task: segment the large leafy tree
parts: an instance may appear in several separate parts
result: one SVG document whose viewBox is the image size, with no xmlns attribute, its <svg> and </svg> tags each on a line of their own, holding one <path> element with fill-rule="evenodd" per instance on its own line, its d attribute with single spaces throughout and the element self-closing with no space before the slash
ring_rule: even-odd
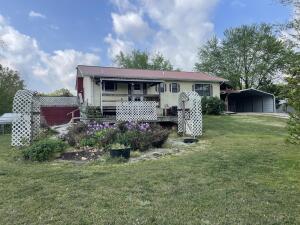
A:
<svg viewBox="0 0 300 225">
<path fill-rule="evenodd" d="M 18 72 L 10 69 L 1 65 L 0 66 L 0 115 L 7 112 L 11 112 L 12 110 L 13 100 L 15 93 L 19 90 L 24 88 L 24 82 L 20 77 Z"/>
<path fill-rule="evenodd" d="M 50 93 L 44 94 L 46 93 L 40 93 L 40 96 L 46 96 L 61 97 L 70 97 L 74 96 L 71 92 L 71 91 L 65 88 L 61 88 L 61 89 L 56 90 Z"/>
<path fill-rule="evenodd" d="M 162 70 L 173 70 L 173 66 L 171 64 L 169 60 L 165 59 L 163 55 L 159 53 L 158 53 L 151 57 L 149 53 L 144 51 L 144 52 L 137 50 L 133 50 L 132 52 L 128 54 L 124 54 L 123 52 L 120 52 L 120 54 L 116 56 L 115 61 L 117 65 L 123 68 L 145 69 Z"/>
<path fill-rule="evenodd" d="M 287 92 L 288 100 L 288 104 L 292 106 L 296 111 L 290 114 L 290 118 L 288 124 L 289 133 L 290 133 L 289 141 L 293 143 L 300 144 L 300 54 L 299 50 L 300 44 L 300 0 L 280 0 L 284 4 L 289 4 L 293 6 L 295 13 L 293 20 L 288 23 L 285 27 L 286 33 L 289 34 L 288 38 L 293 44 L 296 48 L 296 53 L 289 58 L 288 63 L 287 73 L 288 75 L 286 79 L 287 83 L 287 87 L 288 93 Z"/>
<path fill-rule="evenodd" d="M 210 40 L 201 48 L 199 50 L 198 54 L 199 62 L 195 64 L 195 70 L 211 73 L 228 79 L 234 87 L 240 89 L 254 87 L 252 88 L 264 89 L 267 85 L 271 84 L 275 76 L 284 68 L 286 56 L 290 51 L 283 41 L 279 40 L 274 34 L 271 26 L 266 24 L 255 25 L 244 25 L 240 27 L 227 29 L 224 33 L 224 38 L 219 41 L 215 36 Z"/>
</svg>

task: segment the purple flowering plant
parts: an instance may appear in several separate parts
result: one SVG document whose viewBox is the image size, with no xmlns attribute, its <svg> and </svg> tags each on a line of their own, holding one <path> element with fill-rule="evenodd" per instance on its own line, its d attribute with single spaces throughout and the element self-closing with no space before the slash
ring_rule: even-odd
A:
<svg viewBox="0 0 300 225">
<path fill-rule="evenodd" d="M 115 129 L 117 128 L 116 124 L 114 124 L 112 125 L 106 122 L 102 123 L 98 123 L 95 121 L 88 124 L 87 131 L 87 135 L 93 135 L 98 132 L 101 131 L 109 129 Z"/>
<path fill-rule="evenodd" d="M 130 131 L 138 131 L 145 132 L 150 130 L 150 126 L 149 123 L 144 123 L 130 122 L 126 122 L 125 125 L 126 129 Z"/>
</svg>

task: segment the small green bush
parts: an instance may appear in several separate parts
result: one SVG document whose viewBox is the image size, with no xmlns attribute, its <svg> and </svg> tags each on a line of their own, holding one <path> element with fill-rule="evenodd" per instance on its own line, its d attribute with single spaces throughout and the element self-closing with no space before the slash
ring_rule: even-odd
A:
<svg viewBox="0 0 300 225">
<path fill-rule="evenodd" d="M 56 153 L 60 153 L 64 151 L 66 149 L 66 145 L 63 141 L 59 140 L 48 139 L 44 139 L 33 143 L 32 145 L 22 150 L 22 153 L 25 160 L 38 161 L 46 161 L 52 158 Z"/>
<path fill-rule="evenodd" d="M 68 143 L 71 146 L 75 146 L 79 144 L 82 139 L 86 137 L 86 133 L 88 128 L 86 124 L 82 122 L 78 122 L 80 123 L 74 124 L 68 128 L 68 132 L 64 137 L 64 138 Z"/>
<path fill-rule="evenodd" d="M 93 147 L 97 145 L 98 143 L 97 139 L 93 137 L 86 137 L 80 140 L 80 146 L 84 147 L 86 146 Z"/>
<path fill-rule="evenodd" d="M 202 112 L 203 114 L 212 115 L 219 115 L 223 112 L 225 108 L 225 104 L 222 100 L 217 97 L 203 97 L 202 100 Z"/>
<path fill-rule="evenodd" d="M 291 113 L 288 122 L 288 131 L 289 135 L 288 140 L 290 143 L 296 144 L 300 144 L 300 113 L 298 112 L 294 112 L 296 113 Z"/>
</svg>

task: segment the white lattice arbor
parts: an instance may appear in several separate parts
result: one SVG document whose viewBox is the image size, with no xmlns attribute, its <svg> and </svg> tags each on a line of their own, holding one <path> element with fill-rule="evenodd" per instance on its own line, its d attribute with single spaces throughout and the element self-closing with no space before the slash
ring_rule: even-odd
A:
<svg viewBox="0 0 300 225">
<path fill-rule="evenodd" d="M 11 146 L 21 146 L 27 144 L 29 144 L 32 139 L 39 133 L 40 123 L 40 104 L 38 99 L 32 91 L 26 90 L 19 90 L 15 95 L 13 103 L 13 111 L 18 117 L 13 121 L 12 128 L 12 135 Z"/>
<path fill-rule="evenodd" d="M 153 101 L 123 101 L 121 102 L 117 102 L 116 107 L 116 120 L 119 121 L 156 121 L 157 119 L 157 114 L 156 110 L 157 102 Z"/>
<path fill-rule="evenodd" d="M 202 114 L 201 97 L 195 92 L 182 92 L 179 94 L 178 101 L 178 133 L 181 133 L 190 135 L 194 137 L 202 135 Z"/>
</svg>

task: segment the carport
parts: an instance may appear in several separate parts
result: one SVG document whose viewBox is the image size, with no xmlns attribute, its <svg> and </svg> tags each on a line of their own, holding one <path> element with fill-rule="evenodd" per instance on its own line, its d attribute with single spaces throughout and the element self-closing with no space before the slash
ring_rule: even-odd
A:
<svg viewBox="0 0 300 225">
<path fill-rule="evenodd" d="M 236 91 L 229 93 L 227 93 L 225 100 L 227 107 L 227 111 L 238 112 L 258 112 L 269 113 L 276 112 L 275 105 L 275 99 L 274 95 L 266 92 L 254 89 L 250 88 L 252 89 L 247 89 Z"/>
</svg>

